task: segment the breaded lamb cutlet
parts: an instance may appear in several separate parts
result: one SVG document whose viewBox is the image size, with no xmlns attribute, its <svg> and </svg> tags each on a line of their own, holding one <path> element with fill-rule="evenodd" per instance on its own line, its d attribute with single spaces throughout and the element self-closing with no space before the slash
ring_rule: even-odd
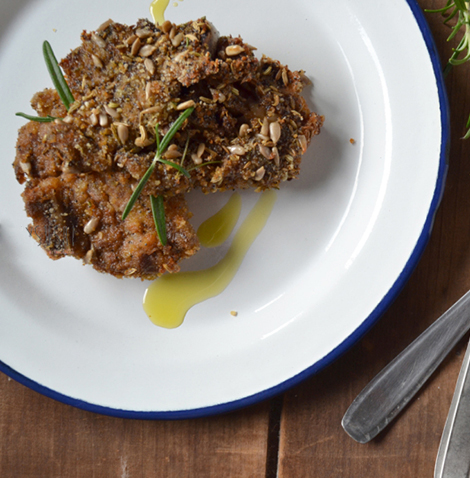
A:
<svg viewBox="0 0 470 478">
<path fill-rule="evenodd" d="M 282 182 L 298 177 L 301 159 L 314 135 L 319 134 L 323 118 L 310 111 L 301 93 L 308 80 L 302 71 L 296 72 L 267 57 L 255 58 L 252 48 L 239 38 L 221 37 L 206 18 L 180 25 L 165 22 L 161 27 L 141 19 L 134 27 L 108 21 L 95 31 L 82 33 L 82 45 L 70 53 L 60 64 L 75 100 L 67 112 L 55 90 L 47 89 L 33 96 L 32 106 L 41 117 L 52 116 L 58 119 L 48 123 L 29 122 L 20 129 L 14 166 L 18 182 L 26 183 L 23 195 L 27 214 L 34 220 L 29 231 L 53 259 L 69 255 L 85 260 L 98 270 L 122 277 L 154 278 L 166 271 L 178 271 L 180 260 L 197 252 L 199 245 L 195 232 L 188 221 L 191 216 L 182 194 L 196 188 L 209 192 L 253 188 L 258 191 L 279 187 Z M 156 126 L 162 137 L 183 111 L 191 106 L 195 109 L 178 131 L 163 155 L 165 160 L 177 163 L 189 172 L 189 178 L 173 167 L 159 162 L 130 214 L 123 222 L 122 213 L 134 189 L 154 159 L 156 148 Z M 164 247 L 158 238 L 149 205 L 149 196 L 164 196 L 168 243 Z"/>
</svg>

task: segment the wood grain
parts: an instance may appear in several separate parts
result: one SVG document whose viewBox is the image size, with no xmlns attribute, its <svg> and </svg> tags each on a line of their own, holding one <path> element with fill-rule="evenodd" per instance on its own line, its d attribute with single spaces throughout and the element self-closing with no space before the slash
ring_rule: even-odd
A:
<svg viewBox="0 0 470 478">
<path fill-rule="evenodd" d="M 325 477 L 358 478 L 432 478 L 436 453 L 466 344 L 465 339 L 456 347 L 419 394 L 390 427 L 369 444 L 359 445 L 347 436 L 340 426 L 342 416 L 354 398 L 373 376 L 466 291 L 470 289 L 470 141 L 460 140 L 470 108 L 470 65 L 455 68 L 447 79 L 452 118 L 452 138 L 447 186 L 429 243 L 419 264 L 398 298 L 372 330 L 356 345 L 332 365 L 282 396 L 256 406 L 226 415 L 193 420 L 173 421 L 128 420 L 102 416 L 76 409 L 45 397 L 0 374 L 0 478 L 67 478 L 71 477 L 122 478 L 183 478 L 187 477 L 210 478 L 231 477 L 282 478 Z M 451 46 L 445 41 L 449 32 L 438 15 L 426 14 L 442 58 L 450 56 Z M 418 0 L 422 9 L 445 5 L 444 0 Z"/>
<path fill-rule="evenodd" d="M 419 394 L 390 427 L 369 444 L 359 445 L 345 434 L 340 425 L 341 418 L 353 399 L 378 372 L 442 313 L 470 288 L 470 142 L 460 140 L 470 109 L 470 71 L 467 64 L 453 69 L 447 80 L 452 119 L 452 141 L 449 159 L 449 171 L 445 193 L 428 246 L 416 270 L 400 295 L 371 332 L 337 362 L 300 386 L 286 394 L 281 425 L 281 435 L 279 461 L 279 478 L 304 477 L 383 478 L 418 478 L 432 477 L 438 445 L 453 393 L 467 339 L 463 340 L 450 355 Z M 442 58 L 447 59 L 451 52 L 446 40 L 449 30 L 442 23 L 442 18 L 436 14 L 426 14 Z M 419 0 L 422 9 L 443 6 L 445 2 Z"/>
<path fill-rule="evenodd" d="M 73 408 L 45 397 L 2 375 L 0 379 L 0 477 L 5 478 L 53 478 L 90 477 L 103 478 L 166 477 L 170 478 L 199 477 L 259 477 L 265 475 L 269 407 L 267 403 L 223 416 L 181 421 L 153 421 L 121 419 L 99 415 Z"/>
</svg>

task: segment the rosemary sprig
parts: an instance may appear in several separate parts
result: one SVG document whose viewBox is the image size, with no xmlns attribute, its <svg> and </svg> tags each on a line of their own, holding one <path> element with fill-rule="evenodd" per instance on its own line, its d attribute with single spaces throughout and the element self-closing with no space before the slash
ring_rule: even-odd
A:
<svg viewBox="0 0 470 478">
<path fill-rule="evenodd" d="M 14 115 L 21 117 L 22 117 L 31 121 L 39 122 L 44 123 L 49 122 L 53 122 L 56 118 L 52 116 L 49 115 L 46 117 L 33 116 L 23 113 L 19 112 Z"/>
<path fill-rule="evenodd" d="M 68 111 L 71 105 L 75 100 L 68 86 L 49 42 L 44 41 L 43 46 L 43 56 L 52 81 L 56 89 L 61 100 Z M 56 118 L 49 115 L 45 117 L 32 116 L 24 113 L 18 112 L 16 115 L 32 121 L 44 123 L 54 121 Z"/>
<path fill-rule="evenodd" d="M 193 111 L 195 107 L 192 107 L 185 110 L 172 125 L 164 137 L 160 140 L 158 128 L 158 123 L 155 128 L 156 136 L 157 150 L 154 159 L 144 175 L 139 182 L 127 204 L 122 215 L 122 221 L 127 217 L 143 189 L 146 183 L 152 174 L 158 162 L 159 162 L 172 167 L 176 169 L 187 177 L 190 177 L 189 172 L 181 166 L 179 164 L 163 159 L 162 156 L 171 141 L 173 137 Z"/>
<path fill-rule="evenodd" d="M 165 212 L 164 207 L 164 198 L 160 195 L 156 197 L 151 194 L 150 198 L 152 213 L 158 237 L 163 246 L 166 246 L 168 241 L 167 239 L 166 224 Z"/>
<path fill-rule="evenodd" d="M 44 41 L 43 46 L 43 53 L 46 64 L 48 70 L 53 83 L 58 93 L 60 98 L 67 110 L 69 110 L 71 104 L 75 101 L 73 96 L 62 73 L 62 71 L 58 63 L 51 46 L 48 41 Z"/>
<path fill-rule="evenodd" d="M 447 0 L 446 4 L 443 8 L 432 10 L 425 10 L 430 13 L 440 13 L 446 16 L 443 24 L 449 24 L 450 21 L 455 18 L 455 23 L 451 28 L 451 32 L 446 41 L 452 41 L 463 27 L 464 29 L 463 35 L 457 47 L 453 49 L 453 52 L 446 65 L 443 72 L 445 78 L 453 67 L 460 65 L 470 60 L 470 18 L 469 3 L 464 0 Z M 470 115 L 466 125 L 467 131 L 463 138 L 464 139 L 470 138 Z"/>
</svg>

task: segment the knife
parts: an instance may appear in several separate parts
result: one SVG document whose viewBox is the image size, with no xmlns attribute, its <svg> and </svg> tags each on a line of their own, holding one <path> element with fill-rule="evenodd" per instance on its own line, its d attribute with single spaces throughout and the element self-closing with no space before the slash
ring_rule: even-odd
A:
<svg viewBox="0 0 470 478">
<path fill-rule="evenodd" d="M 392 421 L 418 391 L 460 339 L 470 328 L 470 290 L 429 327 L 369 383 L 353 402 L 343 417 L 342 424 L 345 431 L 355 440 L 361 443 L 366 443 L 372 439 Z"/>
<path fill-rule="evenodd" d="M 470 471 L 470 380 L 469 376 L 470 366 L 470 342 L 469 344 L 460 371 L 450 409 L 442 435 L 435 466 L 434 478 L 468 478 Z"/>
</svg>

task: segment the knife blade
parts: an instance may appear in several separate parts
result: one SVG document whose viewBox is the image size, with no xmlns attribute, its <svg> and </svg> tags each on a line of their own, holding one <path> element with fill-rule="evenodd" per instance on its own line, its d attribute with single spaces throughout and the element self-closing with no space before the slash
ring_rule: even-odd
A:
<svg viewBox="0 0 470 478">
<path fill-rule="evenodd" d="M 455 390 L 448 415 L 443 432 L 436 460 L 434 478 L 468 478 L 470 473 L 470 359 L 470 342 L 465 354 L 457 381 Z"/>
<path fill-rule="evenodd" d="M 352 438 L 360 443 L 367 443 L 388 425 L 401 411 L 427 380 L 450 351 L 470 328 L 470 290 L 443 314 L 376 376 L 362 391 L 352 403 L 346 412 L 342 420 L 342 425 L 344 429 Z"/>
</svg>

